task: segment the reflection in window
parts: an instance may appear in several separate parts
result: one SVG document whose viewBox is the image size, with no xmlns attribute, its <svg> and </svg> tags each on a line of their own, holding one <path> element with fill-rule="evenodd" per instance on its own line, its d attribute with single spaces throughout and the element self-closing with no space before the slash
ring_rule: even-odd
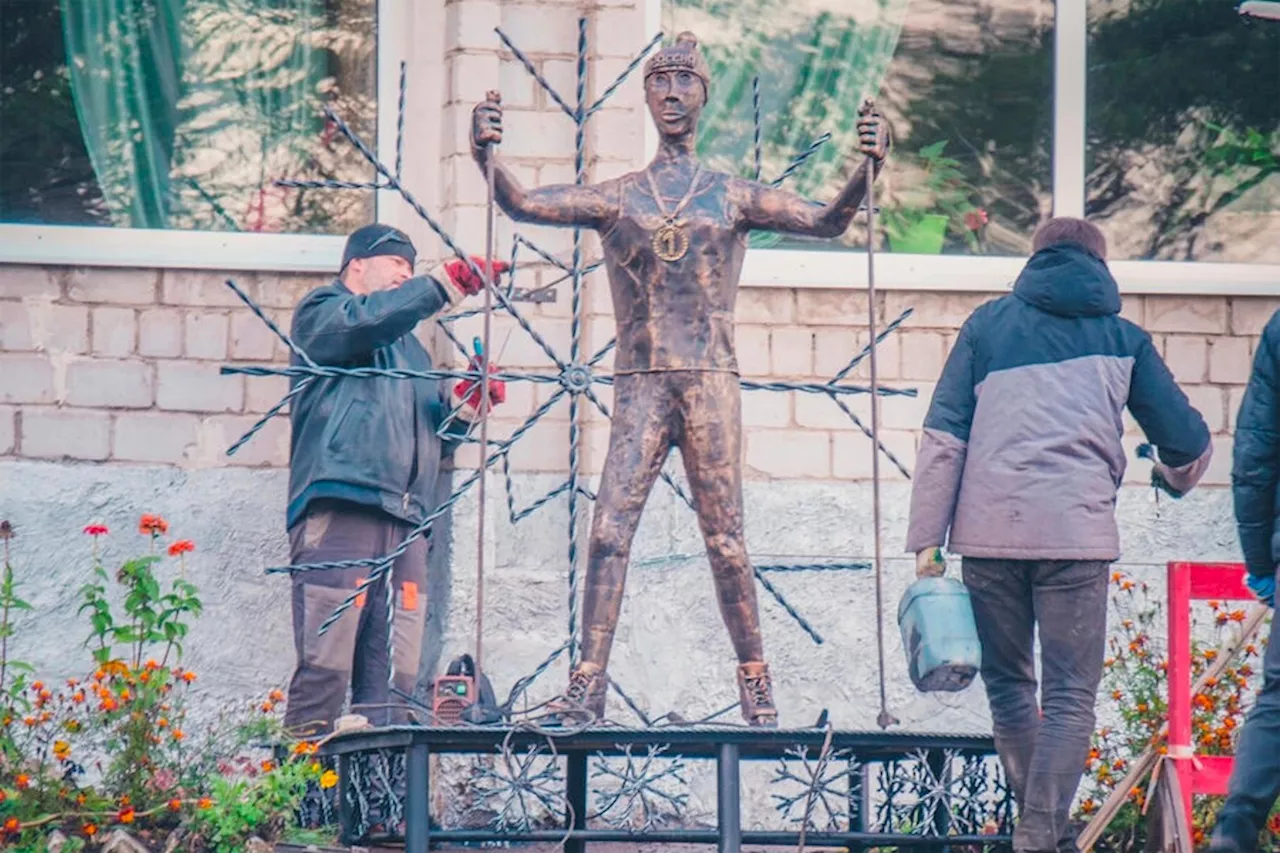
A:
<svg viewBox="0 0 1280 853">
<path fill-rule="evenodd" d="M 698 35 L 714 75 L 699 142 L 700 157 L 715 168 L 744 176 L 754 176 L 753 78 L 758 77 L 762 125 L 761 178 L 768 182 L 782 174 L 794 156 L 826 133 L 832 137 L 783 184 L 815 200 L 829 200 L 856 166 L 856 117 L 861 100 L 870 93 L 896 133 L 892 164 L 877 182 L 879 245 L 905 253 L 1027 254 L 1033 229 L 1051 208 L 1053 0 L 663 0 L 663 28 L 669 35 L 687 29 Z M 752 246 L 831 248 L 865 246 L 865 226 L 856 221 L 837 244 L 766 234 L 753 234 Z"/>
<path fill-rule="evenodd" d="M 4 0 L 0 5 L 0 222 L 233 231 L 343 233 L 372 218 L 370 194 L 278 188 L 277 179 L 371 181 L 373 171 L 325 119 L 320 106 L 327 102 L 372 144 L 376 127 L 375 0 Z"/>
<path fill-rule="evenodd" d="M 1226 0 L 1089 0 L 1087 214 L 1104 229 L 1114 258 L 1280 263 L 1280 26 L 1264 21 L 1247 26 Z"/>
</svg>

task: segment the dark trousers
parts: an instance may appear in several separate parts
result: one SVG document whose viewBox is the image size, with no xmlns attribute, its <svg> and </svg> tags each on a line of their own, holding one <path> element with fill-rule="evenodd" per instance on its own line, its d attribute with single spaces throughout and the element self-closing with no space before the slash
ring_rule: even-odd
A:
<svg viewBox="0 0 1280 853">
<path fill-rule="evenodd" d="M 410 694 L 416 685 L 426 617 L 427 542 L 420 537 L 394 563 L 391 573 L 364 593 L 322 636 L 318 629 L 370 571 L 369 567 L 300 572 L 292 576 L 292 612 L 297 664 L 289 686 L 284 725 L 299 733 L 316 734 L 328 731 L 341 712 L 349 685 L 352 693 L 352 712 L 362 714 L 375 724 L 405 723 L 404 701 L 392 698 L 388 687 L 389 665 L 394 660 L 396 688 Z M 317 501 L 310 506 L 304 519 L 289 530 L 293 565 L 381 557 L 396 548 L 412 527 L 376 509 L 339 501 Z M 389 627 L 387 604 L 388 579 L 395 596 L 395 610 Z M 394 628 L 394 653 L 388 654 L 389 629 Z"/>
<path fill-rule="evenodd" d="M 1013 836 L 1015 851 L 1075 850 L 1074 837 L 1069 825 L 1070 807 L 1084 770 L 1095 725 L 1095 702 L 1104 662 L 1109 562 L 996 560 L 964 558 L 963 579 L 970 593 L 982 652 L 981 672 L 990 703 L 996 748 L 1019 807 L 1019 820 Z M 1033 639 L 1038 628 L 1041 649 L 1042 683 L 1038 702 Z"/>
<path fill-rule="evenodd" d="M 1214 849 L 1252 852 L 1258 850 L 1258 837 L 1280 793 L 1280 620 L 1275 619 L 1273 614 L 1269 641 L 1264 658 L 1264 680 L 1262 689 L 1242 729 L 1235 751 L 1235 760 L 1226 802 L 1218 814 L 1212 845 Z"/>
</svg>

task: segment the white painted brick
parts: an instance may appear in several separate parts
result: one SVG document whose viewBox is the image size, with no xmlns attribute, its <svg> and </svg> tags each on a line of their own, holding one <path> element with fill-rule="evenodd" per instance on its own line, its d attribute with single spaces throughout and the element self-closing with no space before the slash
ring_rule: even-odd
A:
<svg viewBox="0 0 1280 853">
<path fill-rule="evenodd" d="M 448 72 L 450 81 L 449 102 L 464 105 L 468 116 L 476 105 L 485 99 L 486 92 L 500 87 L 500 58 L 495 52 L 476 54 L 457 54 L 451 57 L 448 63 Z M 497 35 L 493 34 L 494 47 L 498 45 Z"/>
<path fill-rule="evenodd" d="M 289 381 L 287 377 L 277 376 L 245 377 L 245 411 L 253 413 L 264 413 L 277 403 L 289 391 Z M 287 405 L 283 412 L 287 413 L 289 409 Z"/>
<path fill-rule="evenodd" d="M 900 375 L 901 379 L 914 380 L 937 381 L 941 374 L 945 361 L 943 335 L 933 332 L 901 331 L 894 334 L 902 336 L 900 344 L 902 364 Z"/>
<path fill-rule="evenodd" d="M 259 274 L 248 291 L 260 307 L 271 308 L 294 309 L 304 296 L 313 289 L 330 283 L 334 276 L 322 276 L 279 273 L 277 274 Z M 246 282 L 236 281 L 241 288 L 245 290 Z"/>
<path fill-rule="evenodd" d="M 139 324 L 139 353 L 145 356 L 164 357 L 178 357 L 182 351 L 183 325 L 183 314 L 179 309 L 167 308 L 154 308 L 144 310 L 140 313 Z"/>
<path fill-rule="evenodd" d="M 1148 296 L 1145 301 L 1146 328 L 1153 332 L 1169 332 L 1222 334 L 1228 332 L 1227 301 L 1224 297 L 1154 296 Z"/>
<path fill-rule="evenodd" d="M 806 325 L 833 325 L 849 327 L 865 327 L 867 322 L 867 305 L 865 292 L 850 290 L 801 290 L 796 292 L 796 318 L 799 323 Z"/>
<path fill-rule="evenodd" d="M 227 354 L 228 320 L 227 315 L 199 312 L 188 312 L 184 318 L 185 328 L 185 354 L 192 358 L 212 360 L 224 360 Z"/>
<path fill-rule="evenodd" d="M 1233 448 L 1231 438 L 1227 436 L 1214 436 L 1212 442 L 1214 450 L 1212 459 L 1201 481 L 1201 486 L 1231 486 L 1232 452 Z"/>
<path fill-rule="evenodd" d="M 583 450 L 582 463 L 584 472 L 590 475 L 602 473 L 607 456 L 610 434 L 610 425 L 608 421 L 588 423 L 585 428 L 583 438 Z"/>
<path fill-rule="evenodd" d="M 781 376 L 809 376 L 813 374 L 814 352 L 813 333 L 810 329 L 794 327 L 774 327 L 770 334 L 771 339 L 770 352 L 772 373 Z"/>
<path fill-rule="evenodd" d="M 835 430 L 852 430 L 857 428 L 852 421 L 841 409 L 838 404 L 827 395 L 797 392 L 795 401 L 796 423 L 801 427 L 812 429 Z M 864 412 L 859 411 L 852 396 L 842 395 L 838 398 L 865 422 Z"/>
<path fill-rule="evenodd" d="M 632 6 L 631 8 L 603 8 L 597 9 L 591 20 L 590 33 L 590 49 L 594 55 L 609 57 L 633 57 L 647 44 L 653 33 L 645 32 L 643 11 Z"/>
<path fill-rule="evenodd" d="M 452 204 L 485 204 L 487 197 L 487 186 L 483 174 L 469 154 L 461 154 L 451 157 L 443 172 L 446 179 L 445 196 L 450 199 Z"/>
<path fill-rule="evenodd" d="M 162 303 L 172 305 L 185 305 L 207 307 L 240 307 L 244 304 L 225 283 L 225 277 L 215 273 L 190 270 L 170 270 L 163 271 L 161 285 Z"/>
<path fill-rule="evenodd" d="M 1194 386 L 1183 386 L 1183 390 L 1187 395 L 1191 405 L 1199 411 L 1204 418 L 1211 433 L 1222 433 L 1226 428 L 1227 389 L 1212 385 L 1196 385 Z"/>
<path fill-rule="evenodd" d="M 492 49 L 501 45 L 500 41 L 494 29 L 501 24 L 501 4 L 490 0 L 455 0 L 445 5 L 446 43 L 450 49 Z"/>
<path fill-rule="evenodd" d="M 116 414 L 112 458 L 122 461 L 179 464 L 189 461 L 196 451 L 198 437 L 199 417 L 189 414 L 153 412 Z"/>
<path fill-rule="evenodd" d="M 572 106 L 576 105 L 577 95 L 576 59 L 547 59 L 538 63 L 542 75 L 564 102 Z M 556 110 L 560 109 L 551 96 L 542 87 L 538 86 L 539 107 L 548 110 Z M 585 82 L 589 89 L 590 81 L 590 74 L 589 69 Z M 592 122 L 598 121 L 600 113 L 592 118 Z"/>
<path fill-rule="evenodd" d="M 610 158 L 635 163 L 642 162 L 644 157 L 644 126 L 646 119 L 635 110 L 614 108 L 615 109 L 603 109 L 592 117 L 593 126 L 591 130 L 596 141 L 596 149 L 608 153 Z"/>
<path fill-rule="evenodd" d="M 904 324 L 908 328 L 958 329 L 971 314 L 981 305 L 996 298 L 991 294 L 940 292 L 887 291 L 884 295 L 882 323 L 892 322 L 908 308 L 913 309 L 913 313 Z M 866 307 L 863 293 L 863 304 L 859 312 L 861 318 L 857 323 L 865 323 Z"/>
<path fill-rule="evenodd" d="M 882 396 L 880 402 L 880 424 L 882 428 L 893 430 L 921 430 L 935 389 L 933 384 L 921 384 L 916 386 L 917 396 L 913 397 L 901 395 Z"/>
<path fill-rule="evenodd" d="M 574 54 L 576 50 L 578 9 L 572 6 L 551 6 L 541 3 L 527 5 L 504 4 L 502 10 L 502 30 L 515 45 L 527 55 L 540 54 Z"/>
<path fill-rule="evenodd" d="M 16 424 L 17 408 L 0 406 L 0 455 L 12 454 L 16 445 Z"/>
<path fill-rule="evenodd" d="M 64 458 L 99 461 L 108 458 L 110 449 L 111 417 L 108 413 L 47 408 L 25 408 L 22 413 L 21 454 L 28 457 L 52 459 Z"/>
<path fill-rule="evenodd" d="M 531 109 L 537 107 L 537 97 L 536 90 L 540 88 L 535 80 L 517 59 L 503 59 L 498 71 L 499 87 L 504 107 L 522 109 Z M 469 109 L 473 108 L 475 103 L 463 104 Z"/>
<path fill-rule="evenodd" d="M 19 265 L 0 265 L 0 299 L 17 298 L 15 299 L 34 298 L 52 300 L 60 297 L 62 289 L 59 271 L 46 267 L 21 264 Z"/>
<path fill-rule="evenodd" d="M 274 418 L 233 455 L 228 457 L 225 452 L 235 442 L 256 422 L 257 418 L 242 416 L 215 416 L 201 424 L 201 454 L 204 464 L 230 465 L 240 467 L 287 467 L 289 458 L 290 438 L 290 426 L 287 418 Z"/>
<path fill-rule="evenodd" d="M 159 408 L 169 410 L 199 412 L 235 412 L 242 409 L 244 394 L 244 377 L 237 375 L 220 375 L 218 365 L 163 361 L 157 363 L 156 390 L 156 403 Z"/>
<path fill-rule="evenodd" d="M 1231 384 L 1246 384 L 1252 368 L 1252 360 L 1250 350 L 1250 339 L 1246 337 L 1214 337 L 1209 343 L 1209 381 L 1216 383 Z"/>
<path fill-rule="evenodd" d="M 1243 401 L 1245 390 L 1244 386 L 1233 386 L 1228 389 L 1227 416 L 1227 428 L 1229 432 L 1234 433 L 1238 414 Z"/>
<path fill-rule="evenodd" d="M 1280 299 L 1236 297 L 1231 300 L 1230 312 L 1231 320 L 1231 332 L 1236 335 L 1260 335 L 1265 326 L 1280 307 Z"/>
<path fill-rule="evenodd" d="M 1120 316 L 1140 326 L 1145 328 L 1145 302 L 1143 297 L 1131 294 L 1123 296 Z"/>
<path fill-rule="evenodd" d="M 248 311 L 243 311 L 232 315 L 230 323 L 230 354 L 232 359 L 240 360 L 265 361 L 272 359 L 278 338 L 259 317 Z"/>
<path fill-rule="evenodd" d="M 511 469 L 515 471 L 532 472 L 558 472 L 566 469 L 568 457 L 569 437 L 569 425 L 567 421 L 547 420 L 540 423 L 523 438 L 513 445 L 510 452 Z M 517 424 L 507 420 L 499 426 L 499 431 L 505 430 L 507 435 Z"/>
<path fill-rule="evenodd" d="M 758 377 L 768 375 L 770 371 L 769 344 L 769 328 L 762 326 L 738 325 L 735 330 L 735 347 L 739 370 L 742 375 Z"/>
<path fill-rule="evenodd" d="M 795 314 L 795 291 L 787 289 L 767 288 L 745 288 L 740 291 L 735 309 L 736 321 L 742 323 L 777 324 L 788 324 L 792 322 Z"/>
<path fill-rule="evenodd" d="M 56 397 L 54 371 L 50 359 L 43 355 L 0 355 L 0 403 L 53 403 Z"/>
<path fill-rule="evenodd" d="M 159 274 L 157 270 L 100 268 L 76 268 L 69 273 L 67 281 L 67 293 L 69 298 L 81 302 L 141 305 L 154 303 L 156 299 L 156 285 Z"/>
<path fill-rule="evenodd" d="M 533 158 L 556 158 L 573 156 L 575 132 L 573 122 L 561 112 L 518 110 L 505 110 L 504 115 L 504 131 L 503 152 L 506 156 Z"/>
<path fill-rule="evenodd" d="M 125 357 L 133 353 L 137 332 L 137 323 L 134 308 L 95 307 L 91 315 L 92 331 L 92 350 L 94 354 L 112 357 Z"/>
<path fill-rule="evenodd" d="M 0 301 L 0 350 L 11 351 L 29 351 L 35 348 L 31 333 L 31 321 L 26 303 L 19 301 Z"/>
<path fill-rule="evenodd" d="M 832 377 L 842 370 L 854 357 L 862 352 L 870 336 L 866 332 L 847 329 L 834 329 L 818 328 L 814 330 L 815 336 L 815 373 L 824 379 Z M 902 357 L 900 332 L 895 332 L 884 339 L 876 347 L 877 376 L 881 381 L 899 378 Z M 858 380 L 865 382 L 870 379 L 870 354 L 846 377 L 843 382 Z"/>
<path fill-rule="evenodd" d="M 752 470 L 766 476 L 779 479 L 824 478 L 829 476 L 831 471 L 830 447 L 830 437 L 828 433 L 816 431 L 749 429 L 746 435 L 746 464 Z"/>
<path fill-rule="evenodd" d="M 1208 359 L 1207 343 L 1204 338 L 1184 336 L 1170 336 L 1165 339 L 1164 356 L 1167 365 L 1179 383 L 1202 383 L 1206 378 Z"/>
<path fill-rule="evenodd" d="M 873 442 L 860 432 L 852 433 L 836 433 L 832 437 L 832 473 L 835 478 L 847 480 L 870 480 L 873 472 Z M 913 472 L 915 464 L 917 432 L 884 430 L 880 434 L 881 443 L 909 472 Z M 880 452 L 879 464 L 881 480 L 903 480 L 901 472 L 884 453 Z"/>
<path fill-rule="evenodd" d="M 743 390 L 742 395 L 742 424 L 747 427 L 764 427 L 783 428 L 791 426 L 793 404 L 798 408 L 802 398 L 812 395 L 795 395 L 791 392 L 775 392 L 756 390 Z"/>
<path fill-rule="evenodd" d="M 154 400 L 153 372 L 151 365 L 142 362 L 107 360 L 82 360 L 71 363 L 67 370 L 67 402 L 74 406 L 94 408 L 149 408 Z"/>
</svg>

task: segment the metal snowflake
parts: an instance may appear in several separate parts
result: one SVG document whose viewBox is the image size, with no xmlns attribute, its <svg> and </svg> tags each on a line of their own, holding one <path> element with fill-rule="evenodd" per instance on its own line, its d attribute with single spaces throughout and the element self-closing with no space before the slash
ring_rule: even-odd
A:
<svg viewBox="0 0 1280 853">
<path fill-rule="evenodd" d="M 645 757 L 638 759 L 632 755 L 631 745 L 626 745 L 622 757 L 610 759 L 601 754 L 596 756 L 591 775 L 592 780 L 602 780 L 605 784 L 595 788 L 596 810 L 590 817 L 600 819 L 616 829 L 629 828 L 643 831 L 680 824 L 688 801 L 688 782 L 684 774 L 688 767 L 680 755 L 665 756 L 667 745 L 649 745 Z"/>
<path fill-rule="evenodd" d="M 404 825 L 404 797 L 407 778 L 405 756 L 402 750 L 372 750 L 353 755 L 349 763 L 350 783 L 346 788 L 346 799 L 350 814 L 350 831 L 356 837 L 365 838 L 371 833 L 403 834 Z"/>
<path fill-rule="evenodd" d="M 1012 807 L 1009 791 L 991 757 L 966 755 L 954 750 L 918 750 L 902 760 L 887 762 L 882 766 L 880 777 L 881 792 L 884 798 L 877 806 L 876 819 L 881 831 L 910 833 L 919 835 L 988 834 L 1008 826 Z"/>
<path fill-rule="evenodd" d="M 557 759 L 537 746 L 530 746 L 523 754 L 508 750 L 496 759 L 488 758 L 479 759 L 472 765 L 470 786 L 477 799 L 475 809 L 491 812 L 490 826 L 497 831 L 522 832 L 555 825 L 559 815 L 565 814 L 564 777 Z"/>
<path fill-rule="evenodd" d="M 799 790 L 771 794 L 776 809 L 785 820 L 793 824 L 806 824 L 806 831 L 839 831 L 849 826 L 849 805 L 851 796 L 857 794 L 859 785 L 857 779 L 860 766 L 849 750 L 836 750 L 823 759 L 810 761 L 807 745 L 787 750 L 786 756 L 780 760 L 770 784 L 790 787 L 798 786 Z"/>
</svg>

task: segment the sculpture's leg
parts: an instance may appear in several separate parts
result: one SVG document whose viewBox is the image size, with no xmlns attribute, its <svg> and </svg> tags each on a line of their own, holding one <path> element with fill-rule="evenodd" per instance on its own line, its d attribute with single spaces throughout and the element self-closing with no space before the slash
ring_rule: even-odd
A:
<svg viewBox="0 0 1280 853">
<path fill-rule="evenodd" d="M 615 409 L 612 418 L 609 446 L 592 518 L 583 599 L 581 655 L 563 697 L 594 712 L 598 717 L 603 715 L 606 683 L 605 674 L 620 614 L 630 550 L 645 504 L 670 449 L 676 412 L 671 374 L 637 374 L 620 376 L 614 381 Z"/>
<path fill-rule="evenodd" d="M 753 725 L 776 725 L 776 715 L 768 669 L 765 663 L 754 577 L 745 545 L 741 467 L 741 407 L 739 378 L 734 374 L 714 372 L 694 372 L 682 375 L 681 400 L 682 427 L 678 440 L 713 575 L 720 610 L 739 661 L 739 679 L 743 716 Z"/>
</svg>

